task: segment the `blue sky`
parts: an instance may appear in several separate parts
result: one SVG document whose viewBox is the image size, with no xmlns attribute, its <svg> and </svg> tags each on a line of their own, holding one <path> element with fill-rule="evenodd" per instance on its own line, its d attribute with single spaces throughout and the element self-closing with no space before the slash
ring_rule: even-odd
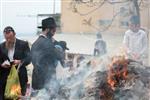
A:
<svg viewBox="0 0 150 100">
<path fill-rule="evenodd" d="M 9 25 L 13 27 L 17 31 L 15 32 L 22 33 L 34 33 L 36 32 L 37 20 L 36 14 L 50 14 L 54 12 L 54 0 L 0 0 L 0 31 L 2 32 L 4 28 L 5 27 Z M 61 11 L 61 4 L 60 0 L 55 0 L 55 13 L 60 13 Z"/>
</svg>

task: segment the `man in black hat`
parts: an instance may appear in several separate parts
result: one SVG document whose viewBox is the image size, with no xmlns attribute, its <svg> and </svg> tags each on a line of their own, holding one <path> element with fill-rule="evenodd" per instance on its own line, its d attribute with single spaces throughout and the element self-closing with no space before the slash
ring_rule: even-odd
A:
<svg viewBox="0 0 150 100">
<path fill-rule="evenodd" d="M 42 28 L 42 32 L 39 37 L 33 44 L 31 49 L 32 63 L 34 67 L 33 69 L 32 80 L 32 88 L 35 90 L 39 90 L 45 88 L 46 84 L 46 83 L 50 82 L 50 81 L 53 76 L 55 77 L 56 71 L 56 62 L 62 58 L 62 57 L 59 51 L 55 48 L 52 37 L 53 37 L 56 31 L 56 24 L 54 18 L 50 17 L 51 18 L 47 18 L 43 20 L 42 21 L 42 26 L 41 26 L 37 28 Z"/>
</svg>

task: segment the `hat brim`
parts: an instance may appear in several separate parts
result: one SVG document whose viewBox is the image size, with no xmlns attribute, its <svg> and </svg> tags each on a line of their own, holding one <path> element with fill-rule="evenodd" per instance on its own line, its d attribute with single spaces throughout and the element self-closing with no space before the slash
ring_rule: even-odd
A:
<svg viewBox="0 0 150 100">
<path fill-rule="evenodd" d="M 65 49 L 68 50 L 70 49 L 66 47 Z"/>
<path fill-rule="evenodd" d="M 42 28 L 42 26 L 38 26 L 37 28 Z"/>
<path fill-rule="evenodd" d="M 57 25 L 54 25 L 45 27 L 41 26 L 36 27 L 38 28 L 46 28 L 57 27 Z"/>
</svg>

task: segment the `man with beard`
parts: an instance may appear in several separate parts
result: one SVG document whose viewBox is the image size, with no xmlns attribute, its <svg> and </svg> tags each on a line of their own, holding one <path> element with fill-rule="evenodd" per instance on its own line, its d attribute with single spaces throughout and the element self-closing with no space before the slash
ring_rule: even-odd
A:
<svg viewBox="0 0 150 100">
<path fill-rule="evenodd" d="M 0 75 L 2 79 L 1 81 L 3 82 L 2 87 L 5 88 L 7 79 L 8 76 L 12 65 L 14 64 L 18 66 L 17 67 L 19 66 L 19 70 L 18 71 L 20 72 L 18 72 L 21 88 L 21 92 L 23 96 L 25 95 L 27 86 L 28 79 L 27 76 L 27 71 L 26 66 L 31 62 L 30 55 L 30 49 L 28 43 L 28 42 L 21 40 L 16 38 L 16 34 L 14 30 L 11 26 L 8 26 L 4 29 L 3 34 L 4 32 L 4 36 L 6 40 L 6 41 L 0 44 L 0 47 L 2 51 L 3 57 L 3 63 L 1 64 Z"/>
<path fill-rule="evenodd" d="M 42 28 L 42 32 L 39 37 L 33 44 L 31 48 L 32 63 L 34 68 L 33 67 L 32 82 L 32 88 L 35 90 L 40 90 L 44 88 L 47 88 L 46 85 L 47 82 L 48 84 L 53 77 L 55 80 L 56 70 L 57 61 L 61 59 L 62 58 L 61 54 L 58 49 L 56 49 L 54 45 L 53 38 L 52 38 L 54 35 L 56 31 L 56 25 L 55 20 L 51 17 L 48 18 L 42 20 L 42 26 L 41 26 L 37 28 Z"/>
</svg>

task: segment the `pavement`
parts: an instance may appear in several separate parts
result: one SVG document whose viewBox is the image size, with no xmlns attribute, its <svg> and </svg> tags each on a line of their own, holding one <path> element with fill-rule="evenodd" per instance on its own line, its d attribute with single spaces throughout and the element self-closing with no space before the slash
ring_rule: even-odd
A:
<svg viewBox="0 0 150 100">
<path fill-rule="evenodd" d="M 94 34 L 95 35 L 91 34 L 85 34 L 81 33 L 83 34 L 57 34 L 53 37 L 57 40 L 63 40 L 67 42 L 67 45 L 70 50 L 66 52 L 73 53 L 86 54 L 93 55 L 94 44 L 96 40 L 96 35 Z M 107 34 L 102 34 L 104 40 L 106 41 L 108 54 L 113 51 L 114 51 L 121 46 L 122 46 L 123 36 L 123 34 L 115 33 L 114 34 L 106 33 Z M 28 36 L 26 37 L 20 37 L 20 38 L 28 41 L 32 44 L 38 37 L 39 36 Z"/>
</svg>

